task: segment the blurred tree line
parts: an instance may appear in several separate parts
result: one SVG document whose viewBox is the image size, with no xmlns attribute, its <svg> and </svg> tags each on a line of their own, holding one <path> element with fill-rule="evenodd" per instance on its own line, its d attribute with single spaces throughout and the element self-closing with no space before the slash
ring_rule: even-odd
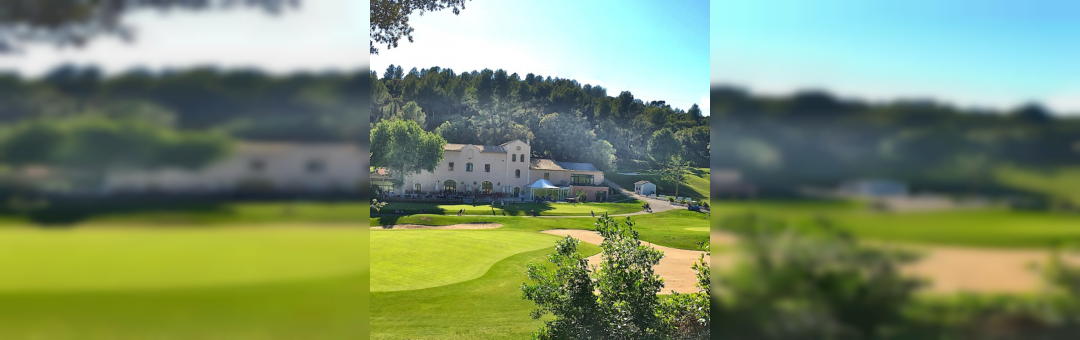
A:
<svg viewBox="0 0 1080 340">
<path fill-rule="evenodd" d="M 1027 104 L 1011 110 L 986 110 L 963 108 L 928 100 L 903 100 L 881 103 L 872 103 L 836 97 L 824 91 L 806 91 L 787 96 L 758 96 L 736 87 L 716 86 L 711 89 L 713 140 L 717 146 L 712 158 L 712 166 L 741 169 L 749 177 L 764 185 L 783 186 L 793 184 L 831 184 L 844 179 L 873 176 L 906 180 L 922 186 L 977 191 L 992 184 L 992 171 L 999 165 L 1015 165 L 1031 169 L 1041 169 L 1080 164 L 1080 118 L 1058 115 L 1037 104 Z"/>
<path fill-rule="evenodd" d="M 51 174 L 92 186 L 110 169 L 188 168 L 201 166 L 226 155 L 235 141 L 324 142 L 362 143 L 366 127 L 362 112 L 369 99 L 365 97 L 367 81 L 363 72 L 310 74 L 297 73 L 281 76 L 246 69 L 228 70 L 206 67 L 155 72 L 138 69 L 107 77 L 98 68 L 63 65 L 39 78 L 25 78 L 15 74 L 0 74 L 0 163 L 7 179 L 38 166 L 48 168 Z"/>
<path fill-rule="evenodd" d="M 627 91 L 611 97 L 603 87 L 580 83 L 571 79 L 547 77 L 530 73 L 523 76 L 500 69 L 457 73 L 452 69 L 433 67 L 421 70 L 413 68 L 406 73 L 401 66 L 390 65 L 382 74 L 371 70 L 371 122 L 390 119 L 410 119 L 419 122 L 425 130 L 436 132 L 450 143 L 497 145 L 513 139 L 531 139 L 535 156 L 565 161 L 589 162 L 603 170 L 612 170 L 619 166 L 625 168 L 643 168 L 657 166 L 674 155 L 680 155 L 696 166 L 706 167 L 709 159 L 709 119 L 696 104 L 686 110 L 672 107 L 664 101 L 645 102 Z"/>
<path fill-rule="evenodd" d="M 360 72 L 322 73 L 295 73 L 282 76 L 265 73 L 255 69 L 224 69 L 205 67 L 154 72 L 138 68 L 108 78 L 94 66 L 63 65 L 53 70 L 39 79 L 26 79 L 14 74 L 0 74 L 0 124 L 10 125 L 17 122 L 42 118 L 61 119 L 94 113 L 104 113 L 114 119 L 136 119 L 152 120 L 179 130 L 217 130 L 237 139 L 283 141 L 362 141 L 363 111 L 366 75 Z"/>
</svg>

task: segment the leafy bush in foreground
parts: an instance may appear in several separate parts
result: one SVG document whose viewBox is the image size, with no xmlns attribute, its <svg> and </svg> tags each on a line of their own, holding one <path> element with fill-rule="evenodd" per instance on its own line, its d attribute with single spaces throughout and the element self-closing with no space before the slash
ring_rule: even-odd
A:
<svg viewBox="0 0 1080 340">
<path fill-rule="evenodd" d="M 620 223 L 604 214 L 597 222 L 597 230 L 605 239 L 602 243 L 602 261 L 595 271 L 590 272 L 587 260 L 577 252 L 578 240 L 568 237 L 557 243 L 556 252 L 549 257 L 550 265 L 530 264 L 527 273 L 530 280 L 522 285 L 525 299 L 535 302 L 538 308 L 532 312 L 532 317 L 538 319 L 547 314 L 555 316 L 534 334 L 534 339 L 709 339 L 709 270 L 704 255 L 694 267 L 698 272 L 699 293 L 679 294 L 666 298 L 657 295 L 663 287 L 663 280 L 653 270 L 663 256 L 661 251 L 642 245 L 630 219 Z"/>
</svg>

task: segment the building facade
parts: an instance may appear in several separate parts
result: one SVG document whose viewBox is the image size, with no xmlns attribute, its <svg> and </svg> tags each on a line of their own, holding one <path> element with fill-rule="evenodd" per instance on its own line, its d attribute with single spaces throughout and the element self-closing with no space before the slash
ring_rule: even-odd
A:
<svg viewBox="0 0 1080 340">
<path fill-rule="evenodd" d="M 603 173 L 590 164 L 582 163 L 556 162 L 548 159 L 539 159 L 531 157 L 531 147 L 529 142 L 515 140 L 495 146 L 460 144 L 445 144 L 443 159 L 433 172 L 426 171 L 406 177 L 403 187 L 397 188 L 388 187 L 388 182 L 378 182 L 373 176 L 373 185 L 383 185 L 384 190 L 389 189 L 398 194 L 443 192 L 464 193 L 473 193 L 483 196 L 498 194 L 498 196 L 525 198 L 530 196 L 528 185 L 542 178 L 567 190 L 573 194 L 565 194 L 560 198 L 573 197 L 580 191 L 585 191 L 589 201 L 595 200 L 597 190 L 607 192 L 607 187 L 602 184 L 604 180 Z"/>
</svg>

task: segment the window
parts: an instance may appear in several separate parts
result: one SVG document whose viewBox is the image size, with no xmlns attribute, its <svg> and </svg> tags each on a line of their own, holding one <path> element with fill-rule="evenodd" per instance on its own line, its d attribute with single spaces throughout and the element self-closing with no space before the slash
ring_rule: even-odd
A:
<svg viewBox="0 0 1080 340">
<path fill-rule="evenodd" d="M 516 162 L 517 158 L 517 154 L 512 154 L 512 162 Z"/>
<path fill-rule="evenodd" d="M 516 147 L 516 151 L 520 151 L 522 149 L 520 148 L 522 147 L 518 146 Z"/>
<path fill-rule="evenodd" d="M 485 172 L 490 172 L 490 164 L 485 164 Z"/>
<path fill-rule="evenodd" d="M 448 171 L 453 171 L 454 167 L 454 162 L 449 162 L 448 165 Z"/>
<path fill-rule="evenodd" d="M 308 172 L 314 173 L 321 172 L 323 169 L 323 164 L 321 161 L 317 160 L 312 160 L 307 163 L 306 167 Z"/>
<path fill-rule="evenodd" d="M 572 184 L 577 185 L 594 185 L 594 175 L 576 174 L 571 174 L 571 180 Z"/>
<path fill-rule="evenodd" d="M 249 168 L 253 171 L 258 172 L 262 171 L 265 167 L 265 163 L 263 160 L 259 159 L 252 159 L 249 163 Z"/>
<path fill-rule="evenodd" d="M 521 170 L 515 170 L 515 178 L 520 178 L 521 172 Z"/>
<path fill-rule="evenodd" d="M 420 183 L 416 183 L 414 186 L 414 191 L 416 192 L 420 192 L 422 187 Z"/>
<path fill-rule="evenodd" d="M 487 181 L 485 181 L 481 183 L 481 193 L 484 194 L 491 194 L 493 190 L 493 186 L 491 182 Z"/>
<path fill-rule="evenodd" d="M 456 185 L 457 183 L 453 180 L 447 180 L 443 183 L 444 189 L 444 191 L 456 192 Z"/>
<path fill-rule="evenodd" d="M 544 175 L 544 179 L 546 180 L 550 180 L 550 173 L 545 172 Z"/>
<path fill-rule="evenodd" d="M 473 170 L 473 164 L 471 162 L 466 164 L 466 172 L 472 172 Z"/>
<path fill-rule="evenodd" d="M 525 159 L 524 154 L 520 154 L 520 155 L 519 159 L 520 158 L 522 162 L 525 162 L 526 158 Z"/>
</svg>

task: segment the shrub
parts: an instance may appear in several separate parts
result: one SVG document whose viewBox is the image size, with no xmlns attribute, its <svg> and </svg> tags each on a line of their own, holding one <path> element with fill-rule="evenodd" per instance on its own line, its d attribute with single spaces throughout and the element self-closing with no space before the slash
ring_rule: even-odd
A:
<svg viewBox="0 0 1080 340">
<path fill-rule="evenodd" d="M 675 198 L 673 197 L 669 197 L 671 196 L 667 197 L 670 203 L 671 202 L 675 202 Z"/>
<path fill-rule="evenodd" d="M 548 266 L 529 263 L 527 273 L 529 280 L 521 286 L 525 299 L 533 301 L 538 307 L 530 314 L 535 320 L 550 314 L 552 317 L 532 337 L 537 339 L 709 339 L 709 270 L 702 257 L 694 267 L 698 272 L 698 293 L 676 294 L 664 300 L 657 295 L 664 285 L 662 280 L 652 269 L 664 255 L 661 251 L 641 244 L 633 223 L 629 218 L 620 223 L 605 215 L 598 219 L 597 230 L 603 237 L 601 263 L 595 271 L 590 273 L 587 260 L 577 251 L 578 240 L 568 237 L 558 242 L 555 253 L 549 257 Z"/>
<path fill-rule="evenodd" d="M 730 310 L 723 313 L 731 318 L 720 318 L 729 329 L 720 329 L 739 334 L 734 338 L 782 339 L 878 339 L 881 331 L 904 322 L 903 311 L 913 301 L 912 296 L 922 282 L 900 275 L 899 266 L 915 259 L 914 254 L 862 246 L 849 234 L 834 228 L 825 221 L 795 229 L 783 223 L 765 220 L 749 215 L 723 221 L 721 227 L 734 232 L 740 239 L 739 250 L 745 261 L 723 277 L 722 286 L 731 296 Z"/>
</svg>

